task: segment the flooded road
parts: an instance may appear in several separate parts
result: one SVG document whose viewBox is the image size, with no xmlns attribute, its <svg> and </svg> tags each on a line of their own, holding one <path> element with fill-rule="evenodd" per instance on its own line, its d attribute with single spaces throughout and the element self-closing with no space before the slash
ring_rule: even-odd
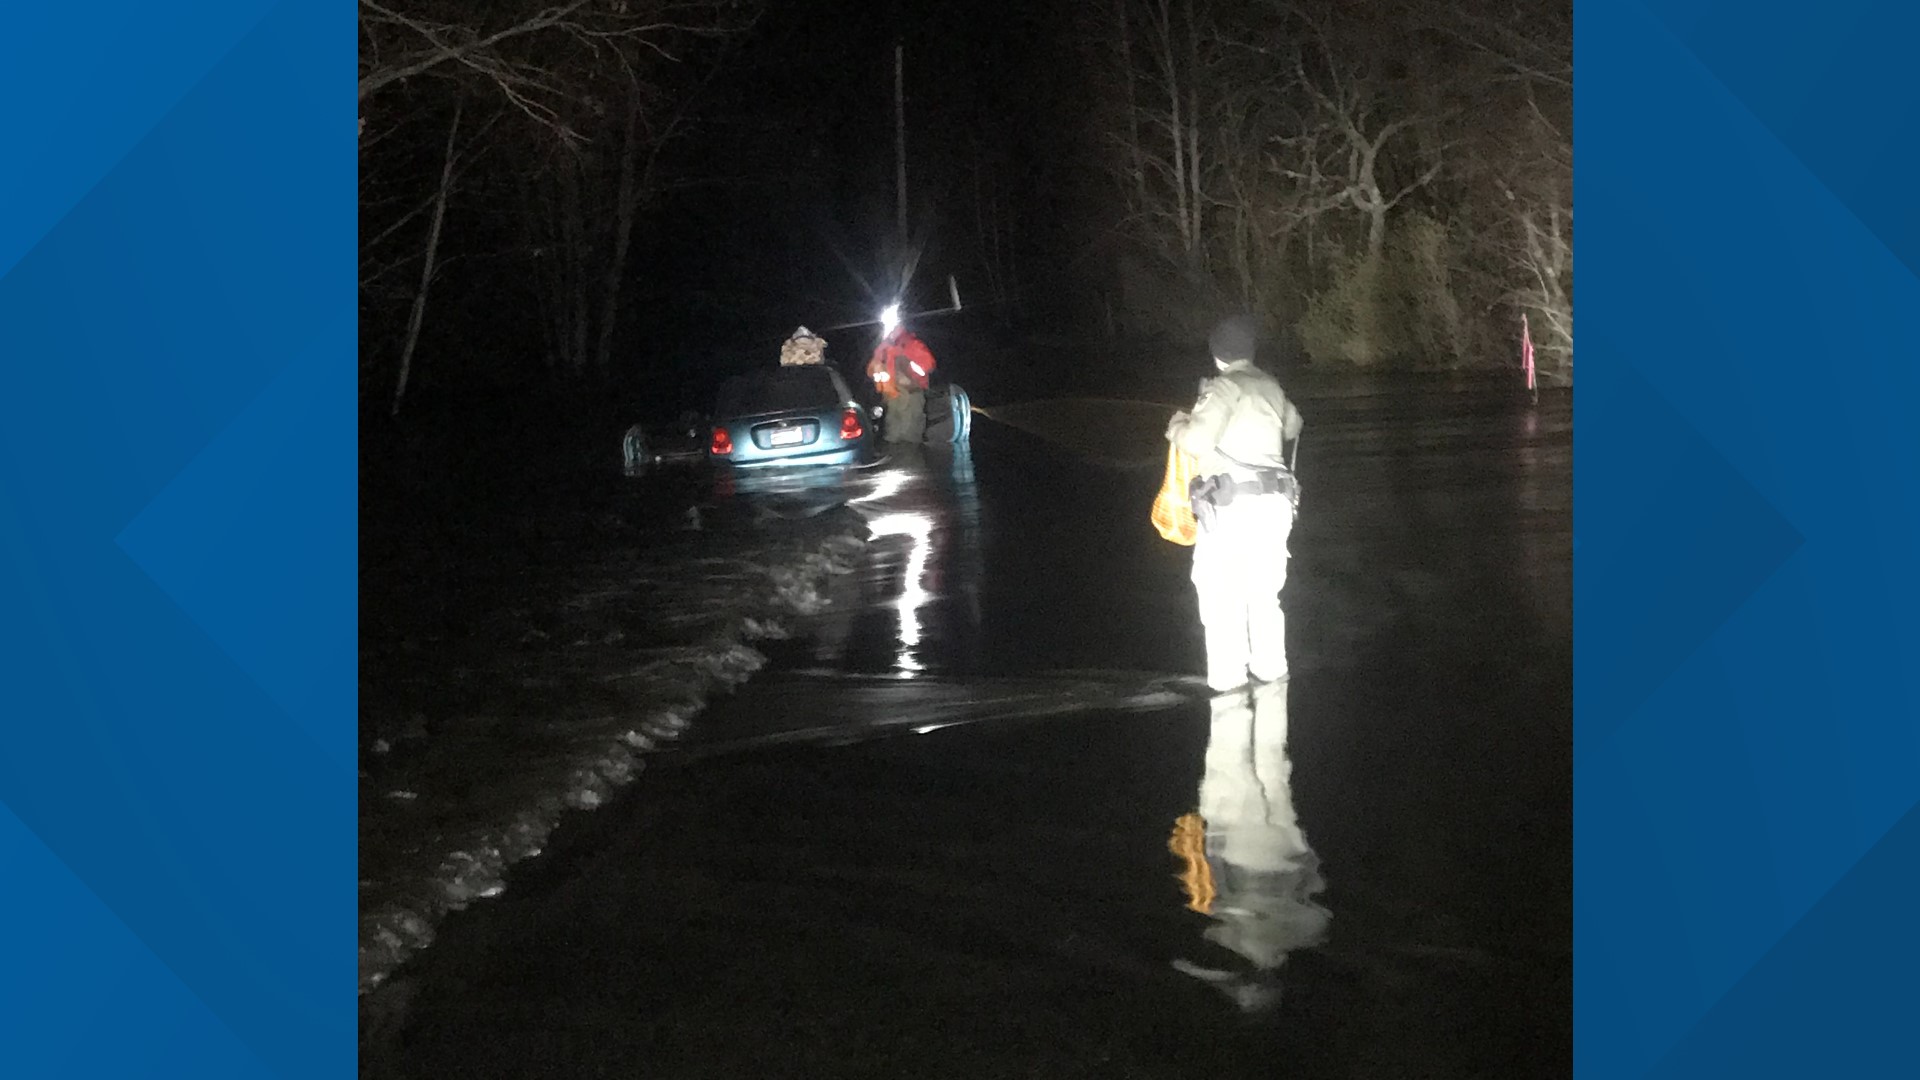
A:
<svg viewBox="0 0 1920 1080">
<path fill-rule="evenodd" d="M 454 915 L 399 988 L 408 1005 L 368 1064 L 369 1076 L 1534 1077 L 1568 1074 L 1571 1054 L 1571 407 L 1565 396 L 1525 400 L 1409 386 L 1305 398 L 1304 496 L 1286 594 L 1292 682 L 1217 698 L 1207 695 L 1186 550 L 1160 541 L 1147 520 L 1165 449 L 1150 434 L 1095 461 L 1009 427 L 980 423 L 971 452 L 904 454 L 859 481 L 853 499 L 872 533 L 865 564 L 752 682 L 714 706 L 611 807 L 569 822 L 500 899 Z"/>
</svg>

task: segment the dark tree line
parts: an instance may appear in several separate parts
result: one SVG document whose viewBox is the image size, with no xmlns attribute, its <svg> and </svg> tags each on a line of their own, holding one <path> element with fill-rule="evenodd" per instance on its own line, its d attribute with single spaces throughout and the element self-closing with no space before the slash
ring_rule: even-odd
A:
<svg viewBox="0 0 1920 1080">
<path fill-rule="evenodd" d="M 1571 14 L 1567 1 L 1105 0 L 987 8 L 961 3 L 919 5 L 899 23 L 859 4 L 773 4 L 747 0 L 360 0 L 362 395 L 397 413 L 416 389 L 502 379 L 593 386 L 630 375 L 670 323 L 756 341 L 798 322 L 854 317 L 916 265 L 925 288 L 957 276 L 969 305 L 1021 330 L 1088 329 L 1190 338 L 1226 309 L 1254 309 L 1319 363 L 1448 366 L 1514 363 L 1520 314 L 1528 316 L 1545 373 L 1572 377 Z M 905 40 L 912 237 L 893 247 L 890 46 Z"/>
<path fill-rule="evenodd" d="M 1086 221 L 1107 262 L 1097 288 L 1105 315 L 1130 330 L 1187 333 L 1225 307 L 1251 308 L 1294 335 L 1314 361 L 1448 366 L 1513 362 L 1522 312 L 1530 319 L 1543 370 L 1570 380 L 1572 360 L 1571 13 L 1569 4 L 1384 0 L 1366 5 L 1225 0 L 1103 0 L 1085 7 L 1074 38 L 1089 78 L 1088 117 L 1078 146 L 1097 167 L 1084 178 L 1089 204 L 1106 208 Z"/>
<path fill-rule="evenodd" d="M 480 6 L 441 0 L 360 0 L 362 388 L 398 414 L 422 373 L 422 341 L 430 327 L 489 317 L 487 305 L 509 304 L 538 335 L 514 345 L 514 362 L 536 363 L 566 378 L 607 371 L 632 274 L 635 233 L 642 218 L 685 178 L 676 168 L 676 150 L 691 136 L 701 95 L 730 44 L 751 27 L 757 9 L 741 0 L 507 0 Z"/>
</svg>

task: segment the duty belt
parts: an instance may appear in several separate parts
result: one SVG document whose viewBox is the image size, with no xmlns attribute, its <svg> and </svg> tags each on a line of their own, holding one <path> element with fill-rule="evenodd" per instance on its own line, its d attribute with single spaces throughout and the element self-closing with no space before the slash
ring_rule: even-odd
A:
<svg viewBox="0 0 1920 1080">
<path fill-rule="evenodd" d="M 1296 482 L 1290 473 L 1283 469 L 1259 470 L 1253 480 L 1236 480 L 1225 474 L 1197 477 L 1190 482 L 1189 491 L 1190 503 L 1197 505 L 1204 502 L 1217 506 L 1230 505 L 1238 495 L 1252 495 L 1281 494 L 1292 496 L 1296 490 Z"/>
</svg>

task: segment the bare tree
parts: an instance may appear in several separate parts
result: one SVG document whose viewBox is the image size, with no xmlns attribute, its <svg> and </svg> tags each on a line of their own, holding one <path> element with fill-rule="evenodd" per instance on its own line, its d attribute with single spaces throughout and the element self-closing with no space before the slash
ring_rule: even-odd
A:
<svg viewBox="0 0 1920 1080">
<path fill-rule="evenodd" d="M 1403 95 L 1388 94 L 1381 80 L 1365 75 L 1363 67 L 1339 56 L 1326 29 L 1304 17 L 1319 61 L 1316 72 L 1309 73 L 1307 48 L 1294 51 L 1293 61 L 1298 83 L 1315 105 L 1314 129 L 1306 138 L 1310 151 L 1329 150 L 1333 169 L 1317 157 L 1310 162 L 1317 182 L 1332 184 L 1331 199 L 1363 215 L 1366 222 L 1366 252 L 1369 259 L 1378 259 L 1384 248 L 1388 213 L 1410 195 L 1431 183 L 1439 173 L 1443 162 L 1437 158 L 1424 163 L 1407 182 L 1395 186 L 1386 181 L 1383 153 L 1395 137 L 1410 134 L 1418 127 L 1435 123 L 1440 118 L 1403 112 L 1396 116 L 1388 102 Z"/>
<path fill-rule="evenodd" d="M 1205 77 L 1200 48 L 1201 33 L 1193 0 L 1149 0 L 1147 15 L 1149 33 L 1145 47 L 1158 87 L 1166 103 L 1163 110 L 1143 106 L 1136 111 L 1131 123 L 1160 131 L 1167 141 L 1168 156 L 1158 159 L 1143 153 L 1138 157 L 1171 188 L 1173 200 L 1172 215 L 1182 256 L 1192 267 L 1201 264 L 1205 258 L 1203 213 L 1205 200 L 1201 185 L 1203 169 L 1199 135 L 1203 102 L 1213 104 L 1203 87 Z"/>
<path fill-rule="evenodd" d="M 1477 6 L 1447 8 L 1444 17 L 1430 10 L 1421 12 L 1424 25 L 1467 46 L 1495 65 L 1502 77 L 1571 94 L 1573 87 L 1572 9 L 1570 0 L 1524 7 L 1509 0 L 1492 0 Z"/>
<path fill-rule="evenodd" d="M 1010 320 L 1018 286 L 1017 262 L 1014 252 L 1015 217 L 1008 182 L 1009 166 L 1003 155 L 988 148 L 976 136 L 969 139 L 969 174 L 974 244 L 990 301 L 1003 323 Z"/>
<path fill-rule="evenodd" d="M 434 274 L 448 195 L 453 181 L 457 140 L 464 104 L 457 101 L 449 127 L 440 182 L 437 190 L 419 286 L 414 299 L 400 361 L 398 378 L 390 413 L 398 415 L 407 388 L 412 358 L 418 339 Z"/>
<path fill-rule="evenodd" d="M 685 93 L 662 121 L 648 106 L 646 90 L 636 84 L 628 85 L 618 170 L 612 200 L 614 230 L 612 251 L 607 263 L 597 345 L 594 354 L 595 368 L 604 373 L 610 369 L 623 285 L 628 277 L 632 236 L 639 213 L 660 195 L 664 185 L 660 172 L 664 154 L 687 128 L 702 96 L 725 66 L 722 58 L 711 61 L 695 86 Z"/>
<path fill-rule="evenodd" d="M 1315 217 L 1341 204 L 1328 196 L 1313 171 L 1312 136 L 1281 136 L 1277 132 L 1300 129 L 1296 111 L 1289 106 L 1290 79 L 1282 72 L 1268 75 L 1255 70 L 1230 73 L 1216 93 L 1211 125 L 1205 130 L 1207 153 L 1215 167 L 1208 174 L 1213 183 L 1202 192 L 1211 211 L 1211 242 L 1222 248 L 1221 260 L 1232 274 L 1241 308 L 1254 309 L 1273 299 L 1262 295 L 1261 283 L 1285 271 L 1294 235 Z M 1280 151 L 1283 145 L 1308 148 L 1299 162 L 1288 161 Z M 1255 49 L 1255 59 L 1266 59 Z"/>
<path fill-rule="evenodd" d="M 1531 315 L 1531 322 L 1542 331 L 1538 350 L 1546 361 L 1542 369 L 1563 378 L 1571 379 L 1573 343 L 1572 252 L 1573 213 L 1571 143 L 1550 123 L 1529 93 L 1527 134 L 1511 168 L 1493 174 L 1506 205 L 1506 228 L 1498 234 L 1498 250 L 1510 273 L 1511 284 L 1504 296 L 1508 303 Z"/>
<path fill-rule="evenodd" d="M 541 223 L 509 257 L 532 259 L 549 340 L 548 359 L 571 371 L 608 366 L 636 219 L 660 189 L 655 172 L 664 147 L 687 120 L 685 79 L 672 76 L 694 42 L 725 37 L 749 25 L 756 9 L 744 0 L 503 0 L 477 9 L 447 0 L 361 0 L 362 311 L 399 301 L 388 281 L 417 261 L 422 264 L 400 340 L 394 411 L 420 374 L 419 353 L 428 292 L 441 270 L 464 257 L 445 255 L 450 202 L 516 192 Z M 454 134 L 430 173 L 419 151 L 421 116 L 447 116 L 448 106 L 468 119 L 485 111 L 495 180 L 513 179 L 504 193 L 485 176 L 464 186 L 461 178 L 483 154 L 456 150 Z"/>
<path fill-rule="evenodd" d="M 1165 229 L 1162 253 L 1177 262 L 1192 262 L 1202 258 L 1200 219 L 1205 205 L 1199 189 L 1203 167 L 1197 144 L 1202 124 L 1199 114 L 1210 95 L 1200 84 L 1201 13 L 1191 0 L 1112 0 L 1082 25 L 1088 55 L 1100 71 L 1096 124 L 1102 128 L 1101 141 L 1110 153 L 1107 168 L 1127 206 L 1125 228 L 1148 227 L 1157 237 Z"/>
<path fill-rule="evenodd" d="M 1124 91 L 1125 143 L 1129 162 L 1128 175 L 1132 181 L 1131 188 L 1135 202 L 1132 208 L 1137 212 L 1147 201 L 1147 180 L 1142 139 L 1138 79 L 1135 68 L 1131 8 L 1132 0 L 1112 0 L 1113 33 L 1112 44 Z"/>
<path fill-rule="evenodd" d="M 1264 48 L 1290 68 L 1297 111 L 1289 127 L 1271 138 L 1273 170 L 1292 186 L 1288 229 L 1307 226 L 1309 273 L 1323 261 L 1331 271 L 1311 294 L 1301 331 L 1311 353 L 1368 365 L 1392 353 L 1407 329 L 1388 312 L 1388 300 L 1401 300 L 1386 263 L 1389 219 L 1397 207 L 1440 177 L 1447 147 L 1419 136 L 1436 128 L 1441 119 L 1420 107 L 1421 96 L 1403 71 L 1387 70 L 1377 57 L 1408 52 L 1376 23 L 1342 33 L 1298 6 L 1281 7 L 1281 46 Z M 1314 251 L 1321 232 L 1331 231 L 1325 251 Z M 1323 218 L 1336 228 L 1322 231 Z"/>
<path fill-rule="evenodd" d="M 1422 343 L 1388 325 L 1403 316 L 1462 310 L 1452 277 L 1452 265 L 1464 252 L 1456 231 L 1469 203 L 1476 214 L 1493 203 L 1460 168 L 1470 164 L 1458 117 L 1478 108 L 1484 64 L 1461 66 L 1483 51 L 1460 41 L 1466 15 L 1450 23 L 1452 36 L 1435 35 L 1429 22 L 1453 11 L 1434 0 L 1382 0 L 1363 15 L 1325 0 L 1273 0 L 1245 5 L 1203 0 L 1110 0 L 1079 26 L 1108 102 L 1090 113 L 1104 147 L 1108 188 L 1121 205 L 1111 221 L 1116 251 L 1151 255 L 1163 265 L 1157 281 L 1135 269 L 1121 277 L 1137 300 L 1158 296 L 1182 309 L 1229 299 L 1275 314 L 1324 295 L 1336 352 L 1363 363 L 1382 356 L 1383 345 Z M 1538 216 L 1537 247 L 1551 258 L 1557 219 L 1544 211 Z M 1465 342 L 1456 313 L 1445 336 L 1457 354 Z M 1394 223 L 1417 206 L 1422 215 L 1401 238 Z M 1519 63 L 1500 69 L 1517 76 Z"/>
<path fill-rule="evenodd" d="M 717 36 L 741 29 L 744 5 L 735 0 L 563 0 L 545 5 L 513 0 L 487 6 L 492 18 L 446 0 L 359 0 L 361 51 L 358 97 L 364 110 L 370 98 L 395 85 L 423 76 L 470 79 L 496 92 L 510 106 L 567 141 L 581 137 L 568 115 L 581 96 L 575 71 L 610 65 L 635 79 L 637 54 L 644 53 L 672 63 L 678 59 L 678 43 L 689 37 Z M 582 65 L 563 62 L 568 51 L 585 55 L 593 63 Z"/>
<path fill-rule="evenodd" d="M 1482 61 L 1485 68 L 1483 116 L 1491 119 L 1479 133 L 1469 180 L 1481 180 L 1494 207 L 1483 235 L 1497 283 L 1494 303 L 1528 315 L 1538 333 L 1542 372 L 1570 381 L 1573 343 L 1572 237 L 1573 230 L 1571 108 L 1573 65 L 1571 7 L 1551 5 L 1520 10 L 1494 3 L 1432 22 Z"/>
<path fill-rule="evenodd" d="M 625 120 L 620 146 L 620 159 L 613 201 L 614 219 L 613 250 L 607 264 L 595 359 L 596 367 L 604 373 L 610 365 L 621 291 L 625 279 L 635 218 L 642 200 L 645 183 L 639 172 L 642 108 L 637 91 L 629 96 L 624 111 Z M 655 141 L 648 159 L 649 170 L 659 151 L 660 143 Z"/>
</svg>

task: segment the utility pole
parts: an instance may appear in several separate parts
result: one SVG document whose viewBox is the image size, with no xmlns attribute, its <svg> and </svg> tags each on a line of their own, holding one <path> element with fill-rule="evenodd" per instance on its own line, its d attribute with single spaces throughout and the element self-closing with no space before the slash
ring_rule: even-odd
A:
<svg viewBox="0 0 1920 1080">
<path fill-rule="evenodd" d="M 894 92 L 895 104 L 897 223 L 899 243 L 904 254 L 908 240 L 908 205 L 906 185 L 905 132 L 904 117 L 904 45 L 897 40 L 896 46 L 895 85 Z"/>
</svg>

